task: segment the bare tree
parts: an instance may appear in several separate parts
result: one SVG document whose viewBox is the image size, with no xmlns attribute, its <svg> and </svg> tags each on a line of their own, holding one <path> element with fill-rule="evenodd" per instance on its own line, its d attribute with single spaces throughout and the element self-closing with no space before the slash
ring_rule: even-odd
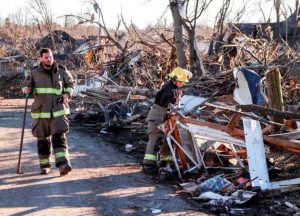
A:
<svg viewBox="0 0 300 216">
<path fill-rule="evenodd" d="M 263 16 L 264 22 L 265 23 L 269 23 L 271 18 L 269 17 L 271 17 L 272 9 L 273 8 L 270 9 L 268 17 L 266 15 L 263 9 L 262 2 L 263 1 L 259 1 L 258 5 L 259 9 L 261 12 Z"/>
<path fill-rule="evenodd" d="M 74 18 L 65 16 L 63 22 L 63 28 L 66 29 L 74 28 L 75 25 L 76 27 L 76 20 Z"/>
<path fill-rule="evenodd" d="M 193 73 L 197 73 L 200 75 L 205 73 L 203 65 L 201 60 L 197 53 L 197 47 L 195 34 L 196 32 L 196 27 L 197 21 L 201 16 L 203 13 L 209 6 L 213 0 L 195 0 L 192 2 L 191 0 L 187 0 L 186 2 L 185 9 L 185 15 L 186 15 L 183 19 L 183 25 L 188 34 L 189 42 L 188 40 L 189 46 L 189 63 L 190 69 Z M 194 7 L 189 7 L 190 3 L 194 3 Z M 189 10 L 192 9 L 191 13 Z"/>
<path fill-rule="evenodd" d="M 27 25 L 28 23 L 27 14 L 22 8 L 18 8 L 14 13 L 9 14 L 8 19 L 9 17 L 10 23 L 10 24 L 6 31 L 10 32 L 11 37 L 12 37 L 16 40 L 20 39 L 21 38 L 25 38 L 28 34 L 30 30 L 31 26 Z"/>
<path fill-rule="evenodd" d="M 244 15 L 246 10 L 247 4 L 248 3 L 244 1 L 246 0 L 243 0 L 242 6 L 239 10 L 235 12 L 235 16 L 231 19 L 231 22 L 238 23 L 240 23 L 242 18 Z"/>
<path fill-rule="evenodd" d="M 72 17 L 78 20 L 78 25 L 89 23 L 91 24 L 95 24 L 98 26 L 98 30 L 99 44 L 100 46 L 100 41 L 102 37 L 105 37 L 106 38 L 116 46 L 120 51 L 124 52 L 124 47 L 119 43 L 117 38 L 114 38 L 114 37 L 109 31 L 105 23 L 105 22 L 102 10 L 100 7 L 98 2 L 96 1 L 98 0 L 89 0 L 88 3 L 93 6 L 94 11 L 98 16 L 98 20 L 95 19 L 95 14 L 89 11 L 90 12 L 85 13 L 85 15 L 73 15 L 75 14 L 63 15 L 66 17 Z M 101 35 L 103 29 L 105 35 L 103 36 Z M 118 24 L 120 22 L 119 20 Z"/>
<path fill-rule="evenodd" d="M 13 23 L 14 23 L 21 26 L 27 26 L 28 22 L 28 15 L 24 10 L 23 8 L 18 8 L 16 12 L 15 13 L 11 13 L 9 16 L 9 17 Z"/>
<path fill-rule="evenodd" d="M 275 37 L 278 39 L 280 39 L 280 31 L 281 33 L 280 24 L 280 15 L 281 7 L 282 3 L 281 0 L 273 0 L 274 8 L 275 8 L 276 18 L 276 26 Z"/>
<path fill-rule="evenodd" d="M 295 14 L 296 12 L 294 22 L 293 35 L 293 41 L 294 41 L 296 40 L 297 30 L 299 26 L 299 22 L 300 20 L 298 16 L 299 16 L 299 2 L 300 2 L 299 0 L 295 0 L 296 11 L 295 10 Z"/>
<path fill-rule="evenodd" d="M 203 13 L 206 10 L 213 0 L 170 0 L 170 8 L 172 13 L 174 24 L 176 47 L 176 52 L 178 61 L 180 66 L 185 68 L 186 64 L 185 63 L 185 58 L 183 38 L 183 33 L 182 28 L 183 26 L 188 35 L 189 53 L 189 65 L 190 69 L 193 73 L 197 73 L 200 75 L 205 73 L 203 65 L 201 60 L 198 55 L 197 51 L 196 36 L 195 38 L 196 32 L 196 27 L 197 21 Z"/>
<path fill-rule="evenodd" d="M 224 35 L 224 24 L 225 20 L 227 17 L 229 13 L 229 11 L 231 0 L 223 0 L 221 7 L 216 17 L 217 24 L 216 25 L 217 31 L 216 29 L 217 34 L 217 38 L 218 42 L 216 46 L 216 51 L 218 51 L 223 41 Z"/>
<path fill-rule="evenodd" d="M 54 51 L 56 50 L 56 46 L 53 33 L 54 19 L 54 15 L 51 10 L 46 0 L 33 0 L 28 2 L 29 6 L 29 11 L 31 14 L 34 20 L 37 22 L 38 26 L 42 25 L 45 27 L 49 34 L 51 39 L 52 47 L 51 47 Z"/>
<path fill-rule="evenodd" d="M 288 43 L 289 29 L 289 25 L 288 21 L 289 15 L 290 13 L 292 16 L 293 11 L 292 11 L 291 7 L 288 7 L 288 8 L 284 5 L 286 4 L 282 4 L 281 13 L 284 17 L 285 21 L 284 22 L 284 36 L 287 43 Z"/>
<path fill-rule="evenodd" d="M 183 25 L 182 18 L 180 14 L 180 7 L 181 9 L 185 1 L 175 0 L 170 0 L 170 8 L 172 13 L 174 29 L 174 34 L 176 49 L 176 53 L 179 67 L 186 68 L 186 64 L 184 48 L 183 35 Z"/>
</svg>

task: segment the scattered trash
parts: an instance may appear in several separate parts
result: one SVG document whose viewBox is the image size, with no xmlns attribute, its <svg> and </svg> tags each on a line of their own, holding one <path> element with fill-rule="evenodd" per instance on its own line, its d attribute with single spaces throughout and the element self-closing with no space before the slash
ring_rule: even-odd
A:
<svg viewBox="0 0 300 216">
<path fill-rule="evenodd" d="M 193 182 L 186 182 L 188 183 L 183 183 L 179 185 L 187 192 L 193 194 L 193 192 L 195 192 L 199 186 L 197 183 Z"/>
<path fill-rule="evenodd" d="M 254 209 L 248 208 L 231 208 L 229 213 L 231 214 L 229 215 L 242 215 L 246 214 L 247 216 L 247 213 L 253 212 L 254 214 L 255 210 Z"/>
<path fill-rule="evenodd" d="M 300 212 L 298 212 L 293 215 L 294 216 L 300 216 Z"/>
<path fill-rule="evenodd" d="M 239 204 L 243 204 L 249 201 L 255 196 L 258 194 L 255 192 L 243 190 L 239 190 L 235 191 L 233 194 L 232 193 L 230 197 L 234 199 L 235 201 L 235 203 Z"/>
<path fill-rule="evenodd" d="M 175 170 L 171 168 L 170 164 L 168 164 L 164 167 L 159 168 L 158 175 L 159 179 L 162 181 L 169 179 L 170 180 L 177 180 L 178 175 L 177 174 Z"/>
<path fill-rule="evenodd" d="M 151 209 L 151 210 L 153 214 L 157 214 L 163 212 L 159 209 Z"/>
<path fill-rule="evenodd" d="M 250 181 L 248 180 L 250 179 L 242 178 L 242 177 L 238 179 L 237 182 L 239 184 L 244 184 Z"/>
<path fill-rule="evenodd" d="M 223 190 L 225 189 L 223 188 L 228 188 L 233 184 L 220 176 L 216 176 L 214 177 L 209 179 L 201 183 L 200 186 L 201 190 L 205 192 L 208 191 L 215 192 L 219 192 Z"/>
<path fill-rule="evenodd" d="M 287 201 L 283 203 L 285 204 L 285 205 L 290 208 L 297 212 L 299 212 L 300 210 L 300 208 L 299 208 L 295 205 Z"/>
<path fill-rule="evenodd" d="M 232 199 L 225 200 L 223 199 L 213 199 L 215 200 L 210 200 L 208 203 L 209 205 L 214 206 L 224 206 L 229 207 L 234 205 L 235 203 L 236 202 Z"/>
<path fill-rule="evenodd" d="M 125 147 L 125 151 L 127 152 L 131 152 L 134 148 L 132 144 L 126 144 Z"/>
<path fill-rule="evenodd" d="M 198 200 L 221 200 L 226 201 L 232 198 L 226 196 L 222 196 L 222 195 L 209 191 L 206 191 L 208 192 L 205 192 L 201 194 L 197 197 L 193 197 L 193 199 Z"/>
</svg>

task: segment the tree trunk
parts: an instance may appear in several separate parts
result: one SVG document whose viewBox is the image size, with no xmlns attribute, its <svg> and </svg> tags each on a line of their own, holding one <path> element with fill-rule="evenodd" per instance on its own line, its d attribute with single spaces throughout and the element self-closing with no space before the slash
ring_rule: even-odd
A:
<svg viewBox="0 0 300 216">
<path fill-rule="evenodd" d="M 288 23 L 286 18 L 285 25 L 286 23 L 285 28 L 285 40 L 288 44 L 289 41 L 288 38 Z"/>
<path fill-rule="evenodd" d="M 185 54 L 184 49 L 183 37 L 182 20 L 181 16 L 179 12 L 178 4 L 179 4 L 177 0 L 172 1 L 172 0 L 170 2 L 170 7 L 172 14 L 174 26 L 174 32 L 176 49 L 176 53 L 179 67 L 186 68 Z"/>
<path fill-rule="evenodd" d="M 298 18 L 299 12 L 299 0 L 295 0 L 296 8 L 294 22 L 293 37 L 293 39 L 292 39 L 294 43 L 296 40 L 297 32 L 299 20 Z"/>
<path fill-rule="evenodd" d="M 193 30 L 188 30 L 189 42 L 189 62 L 190 70 L 193 74 L 197 74 L 197 75 L 201 76 L 203 72 L 202 71 L 200 65 L 200 60 L 197 53 L 196 49 L 195 45 L 196 47 L 195 41 L 196 43 L 195 36 L 195 29 L 191 29 Z"/>
<path fill-rule="evenodd" d="M 102 31 L 101 25 L 98 25 L 98 42 L 99 44 L 97 45 L 101 46 L 102 45 L 101 42 L 101 29 Z M 98 14 L 98 23 L 100 23 L 100 19 L 101 19 L 100 15 L 100 11 Z"/>
<path fill-rule="evenodd" d="M 274 0 L 274 3 L 276 15 L 276 27 L 275 36 L 277 40 L 279 40 L 281 36 L 280 21 L 280 12 L 281 0 Z"/>
</svg>

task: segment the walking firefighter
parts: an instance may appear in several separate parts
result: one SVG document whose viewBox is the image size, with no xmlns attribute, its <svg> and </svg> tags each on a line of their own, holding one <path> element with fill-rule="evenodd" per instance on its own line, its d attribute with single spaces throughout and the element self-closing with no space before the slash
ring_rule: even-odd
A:
<svg viewBox="0 0 300 216">
<path fill-rule="evenodd" d="M 32 126 L 32 135 L 37 138 L 37 145 L 40 168 L 41 168 L 41 174 L 48 174 L 51 170 L 51 164 L 50 160 L 51 150 L 51 146 L 53 146 L 56 167 L 59 168 L 60 175 L 67 175 L 72 169 L 69 156 L 68 145 L 66 134 L 69 129 L 69 123 L 66 115 L 70 113 L 68 102 L 74 92 L 73 85 L 74 81 L 69 71 L 63 66 L 54 61 L 51 49 L 47 48 L 42 48 L 39 54 L 40 60 L 39 65 L 33 68 L 25 80 L 22 90 L 24 94 L 34 94 L 34 101 L 31 108 Z"/>
</svg>

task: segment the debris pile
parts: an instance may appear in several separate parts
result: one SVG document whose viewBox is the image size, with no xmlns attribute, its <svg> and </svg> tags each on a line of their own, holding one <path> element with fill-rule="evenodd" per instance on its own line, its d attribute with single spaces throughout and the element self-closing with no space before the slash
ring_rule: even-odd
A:
<svg viewBox="0 0 300 216">
<path fill-rule="evenodd" d="M 262 39 L 253 39 L 247 38 L 243 41 L 238 41 L 223 45 L 222 51 L 214 56 L 222 56 L 223 61 L 219 62 L 219 68 L 215 68 L 217 59 L 213 57 L 207 57 L 204 62 L 207 73 L 206 77 L 194 77 L 191 85 L 187 85 L 180 110 L 171 108 L 169 118 L 161 127 L 167 136 L 162 145 L 167 145 L 173 158 L 171 163 L 158 162 L 161 166 L 158 172 L 159 180 L 169 179 L 179 180 L 184 191 L 190 193 L 193 199 L 201 201 L 201 205 L 219 213 L 238 215 L 246 214 L 255 215 L 258 210 L 267 214 L 277 211 L 284 215 L 288 215 L 298 212 L 299 205 L 296 201 L 299 197 L 299 193 L 291 193 L 299 190 L 300 162 L 299 158 L 300 150 L 299 143 L 300 135 L 298 123 L 300 117 L 297 113 L 299 109 L 299 88 L 298 75 L 293 71 L 298 59 L 298 54 L 292 50 L 289 54 L 285 51 L 286 45 L 266 41 Z M 156 85 L 136 74 L 144 74 L 139 70 L 139 66 L 147 72 L 147 67 L 142 63 L 146 60 L 142 57 L 132 65 L 123 70 L 124 62 L 128 65 L 130 61 L 114 61 L 117 66 L 110 64 L 105 65 L 105 70 L 113 69 L 103 77 L 105 81 L 103 87 L 97 89 L 82 91 L 81 101 L 88 101 L 87 105 L 79 115 L 84 119 L 92 119 L 98 127 L 97 132 L 117 144 L 130 155 L 142 159 L 147 140 L 146 130 L 147 126 L 145 119 L 150 108 L 155 91 L 150 93 L 150 89 L 158 89 L 163 79 L 162 74 L 150 68 L 151 73 L 145 76 L 157 81 Z M 281 73 L 280 82 L 282 86 L 283 110 L 273 109 L 269 98 L 270 91 L 269 84 L 266 80 L 266 70 L 270 73 L 277 70 Z M 285 193 L 287 198 L 279 198 L 275 201 L 269 199 L 270 194 L 279 195 Z M 88 116 L 90 111 L 86 111 L 93 103 L 93 110 L 98 110 L 93 113 L 101 118 Z M 229 48 L 236 48 L 236 54 L 231 56 Z M 132 107 L 140 107 L 138 111 L 134 112 Z M 282 122 L 278 122 L 276 118 L 286 119 Z M 129 77 L 138 77 L 131 81 Z M 147 91 L 141 86 L 150 88 Z M 265 203 L 271 208 L 266 209 Z M 133 100 L 136 96 L 140 100 Z M 261 51 L 261 46 L 266 49 Z"/>
<path fill-rule="evenodd" d="M 295 200 L 299 199 L 299 192 L 277 200 L 266 199 L 270 196 L 299 190 L 300 163 L 299 159 L 300 149 L 299 115 L 300 105 L 300 76 L 298 70 L 300 57 L 297 49 L 291 49 L 287 44 L 261 38 L 251 38 L 239 32 L 228 32 L 221 45 L 218 41 L 212 41 L 209 55 L 201 56 L 202 77 L 194 76 L 185 88 L 180 108 L 170 107 L 167 121 L 162 124 L 160 128 L 165 134 L 165 139 L 161 141 L 160 149 L 168 149 L 173 161 L 166 163 L 159 161 L 159 156 L 162 152 L 158 154 L 159 175 L 160 180 L 170 179 L 180 181 L 182 188 L 195 199 L 203 201 L 200 205 L 207 206 L 215 211 L 234 215 L 255 214 L 255 208 L 261 208 L 266 202 L 271 209 L 264 209 L 266 214 L 277 211 L 284 215 L 298 212 L 300 207 Z M 155 45 L 139 39 L 138 43 L 127 46 L 121 51 L 105 39 L 96 38 L 92 41 L 76 40 L 63 31 L 54 31 L 52 35 L 48 35 L 35 43 L 36 48 L 57 45 L 56 60 L 66 65 L 76 77 L 76 90 L 77 96 L 71 103 L 72 113 L 70 117 L 71 123 L 77 123 L 119 146 L 131 156 L 142 159 L 147 141 L 147 126 L 146 117 L 154 101 L 153 98 L 166 80 L 167 74 L 177 65 L 175 47 L 171 39 Z M 10 57 L 0 59 L 0 65 L 9 64 L 18 60 Z M 17 75 L 22 74 L 26 64 Z M 257 207 L 246 206 L 255 203 Z M 4 79 L 6 83 L 10 83 L 9 79 Z"/>
</svg>

